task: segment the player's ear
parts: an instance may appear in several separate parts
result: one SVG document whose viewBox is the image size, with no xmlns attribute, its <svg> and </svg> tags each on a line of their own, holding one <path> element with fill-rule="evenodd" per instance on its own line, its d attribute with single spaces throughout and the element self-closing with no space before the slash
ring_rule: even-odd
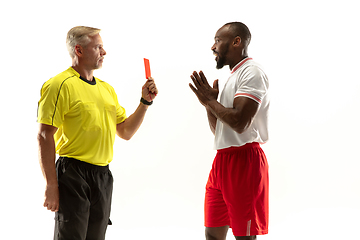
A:
<svg viewBox="0 0 360 240">
<path fill-rule="evenodd" d="M 240 46 L 242 41 L 241 42 L 241 38 L 238 36 L 236 36 L 233 42 L 233 46 Z"/>
</svg>

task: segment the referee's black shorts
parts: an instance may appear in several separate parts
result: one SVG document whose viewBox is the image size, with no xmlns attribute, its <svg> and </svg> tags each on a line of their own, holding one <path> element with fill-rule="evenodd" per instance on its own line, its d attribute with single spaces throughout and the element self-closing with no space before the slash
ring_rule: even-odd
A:
<svg viewBox="0 0 360 240">
<path fill-rule="evenodd" d="M 54 240 L 104 240 L 105 234 L 108 224 L 111 224 L 110 219 L 111 202 L 113 185 L 113 178 L 108 166 L 97 166 L 74 159 L 65 157 L 60 157 L 56 163 L 56 167 L 59 187 L 60 205 L 59 210 L 55 216 L 55 223 Z"/>
</svg>

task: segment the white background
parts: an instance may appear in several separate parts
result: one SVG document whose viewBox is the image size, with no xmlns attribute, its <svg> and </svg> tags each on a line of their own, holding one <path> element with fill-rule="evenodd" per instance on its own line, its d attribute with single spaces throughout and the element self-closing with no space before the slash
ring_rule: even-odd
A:
<svg viewBox="0 0 360 240">
<path fill-rule="evenodd" d="M 43 208 L 44 181 L 38 164 L 36 135 L 38 129 L 36 115 L 41 86 L 45 81 L 68 68 L 71 63 L 65 44 L 66 33 L 72 26 L 83 25 L 101 28 L 101 33 L 107 53 L 102 69 L 95 72 L 95 76 L 111 84 L 117 92 L 120 104 L 131 114 L 138 105 L 144 78 L 143 57 L 149 58 L 152 72 L 159 90 L 159 95 L 147 114 L 144 125 L 129 143 L 117 138 L 115 145 L 115 153 L 111 168 L 115 179 L 112 214 L 113 225 L 108 228 L 107 239 L 144 239 L 147 235 L 154 239 L 204 239 L 203 208 L 205 185 L 214 155 L 212 134 L 207 125 L 206 113 L 188 86 L 192 70 L 203 70 L 210 82 L 219 78 L 222 85 L 229 75 L 229 69 L 216 70 L 211 48 L 216 30 L 229 21 L 243 21 L 252 31 L 252 41 L 249 47 L 249 56 L 263 65 L 271 83 L 271 140 L 263 146 L 270 165 L 270 223 L 269 234 L 258 239 L 358 239 L 360 190 L 359 157 L 357 153 L 359 134 L 359 101 L 360 80 L 358 68 L 360 47 L 358 3 L 354 1 L 284 1 L 209 1 L 104 1 L 35 1 L 9 1 L 1 4 L 1 70 L 2 78 L 0 92 L 2 139 L 1 149 L 2 159 L 0 179 L 1 189 L 1 238 L 12 239 L 52 239 L 54 222 L 52 213 Z"/>
</svg>

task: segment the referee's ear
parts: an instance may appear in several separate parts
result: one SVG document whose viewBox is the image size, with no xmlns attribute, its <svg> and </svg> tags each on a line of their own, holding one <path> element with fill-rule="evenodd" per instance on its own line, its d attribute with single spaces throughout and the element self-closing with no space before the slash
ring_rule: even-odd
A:
<svg viewBox="0 0 360 240">
<path fill-rule="evenodd" d="M 75 46 L 75 54 L 79 57 L 82 55 L 83 51 L 83 50 L 82 46 L 78 44 L 78 45 Z"/>
</svg>

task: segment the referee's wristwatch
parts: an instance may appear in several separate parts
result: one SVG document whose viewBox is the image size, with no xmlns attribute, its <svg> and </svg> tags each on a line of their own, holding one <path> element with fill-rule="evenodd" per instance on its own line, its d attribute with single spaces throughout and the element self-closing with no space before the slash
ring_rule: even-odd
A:
<svg viewBox="0 0 360 240">
<path fill-rule="evenodd" d="M 150 102 L 146 101 L 142 96 L 140 102 L 144 104 L 144 105 L 148 105 L 149 106 L 153 104 L 153 101 Z"/>
</svg>

